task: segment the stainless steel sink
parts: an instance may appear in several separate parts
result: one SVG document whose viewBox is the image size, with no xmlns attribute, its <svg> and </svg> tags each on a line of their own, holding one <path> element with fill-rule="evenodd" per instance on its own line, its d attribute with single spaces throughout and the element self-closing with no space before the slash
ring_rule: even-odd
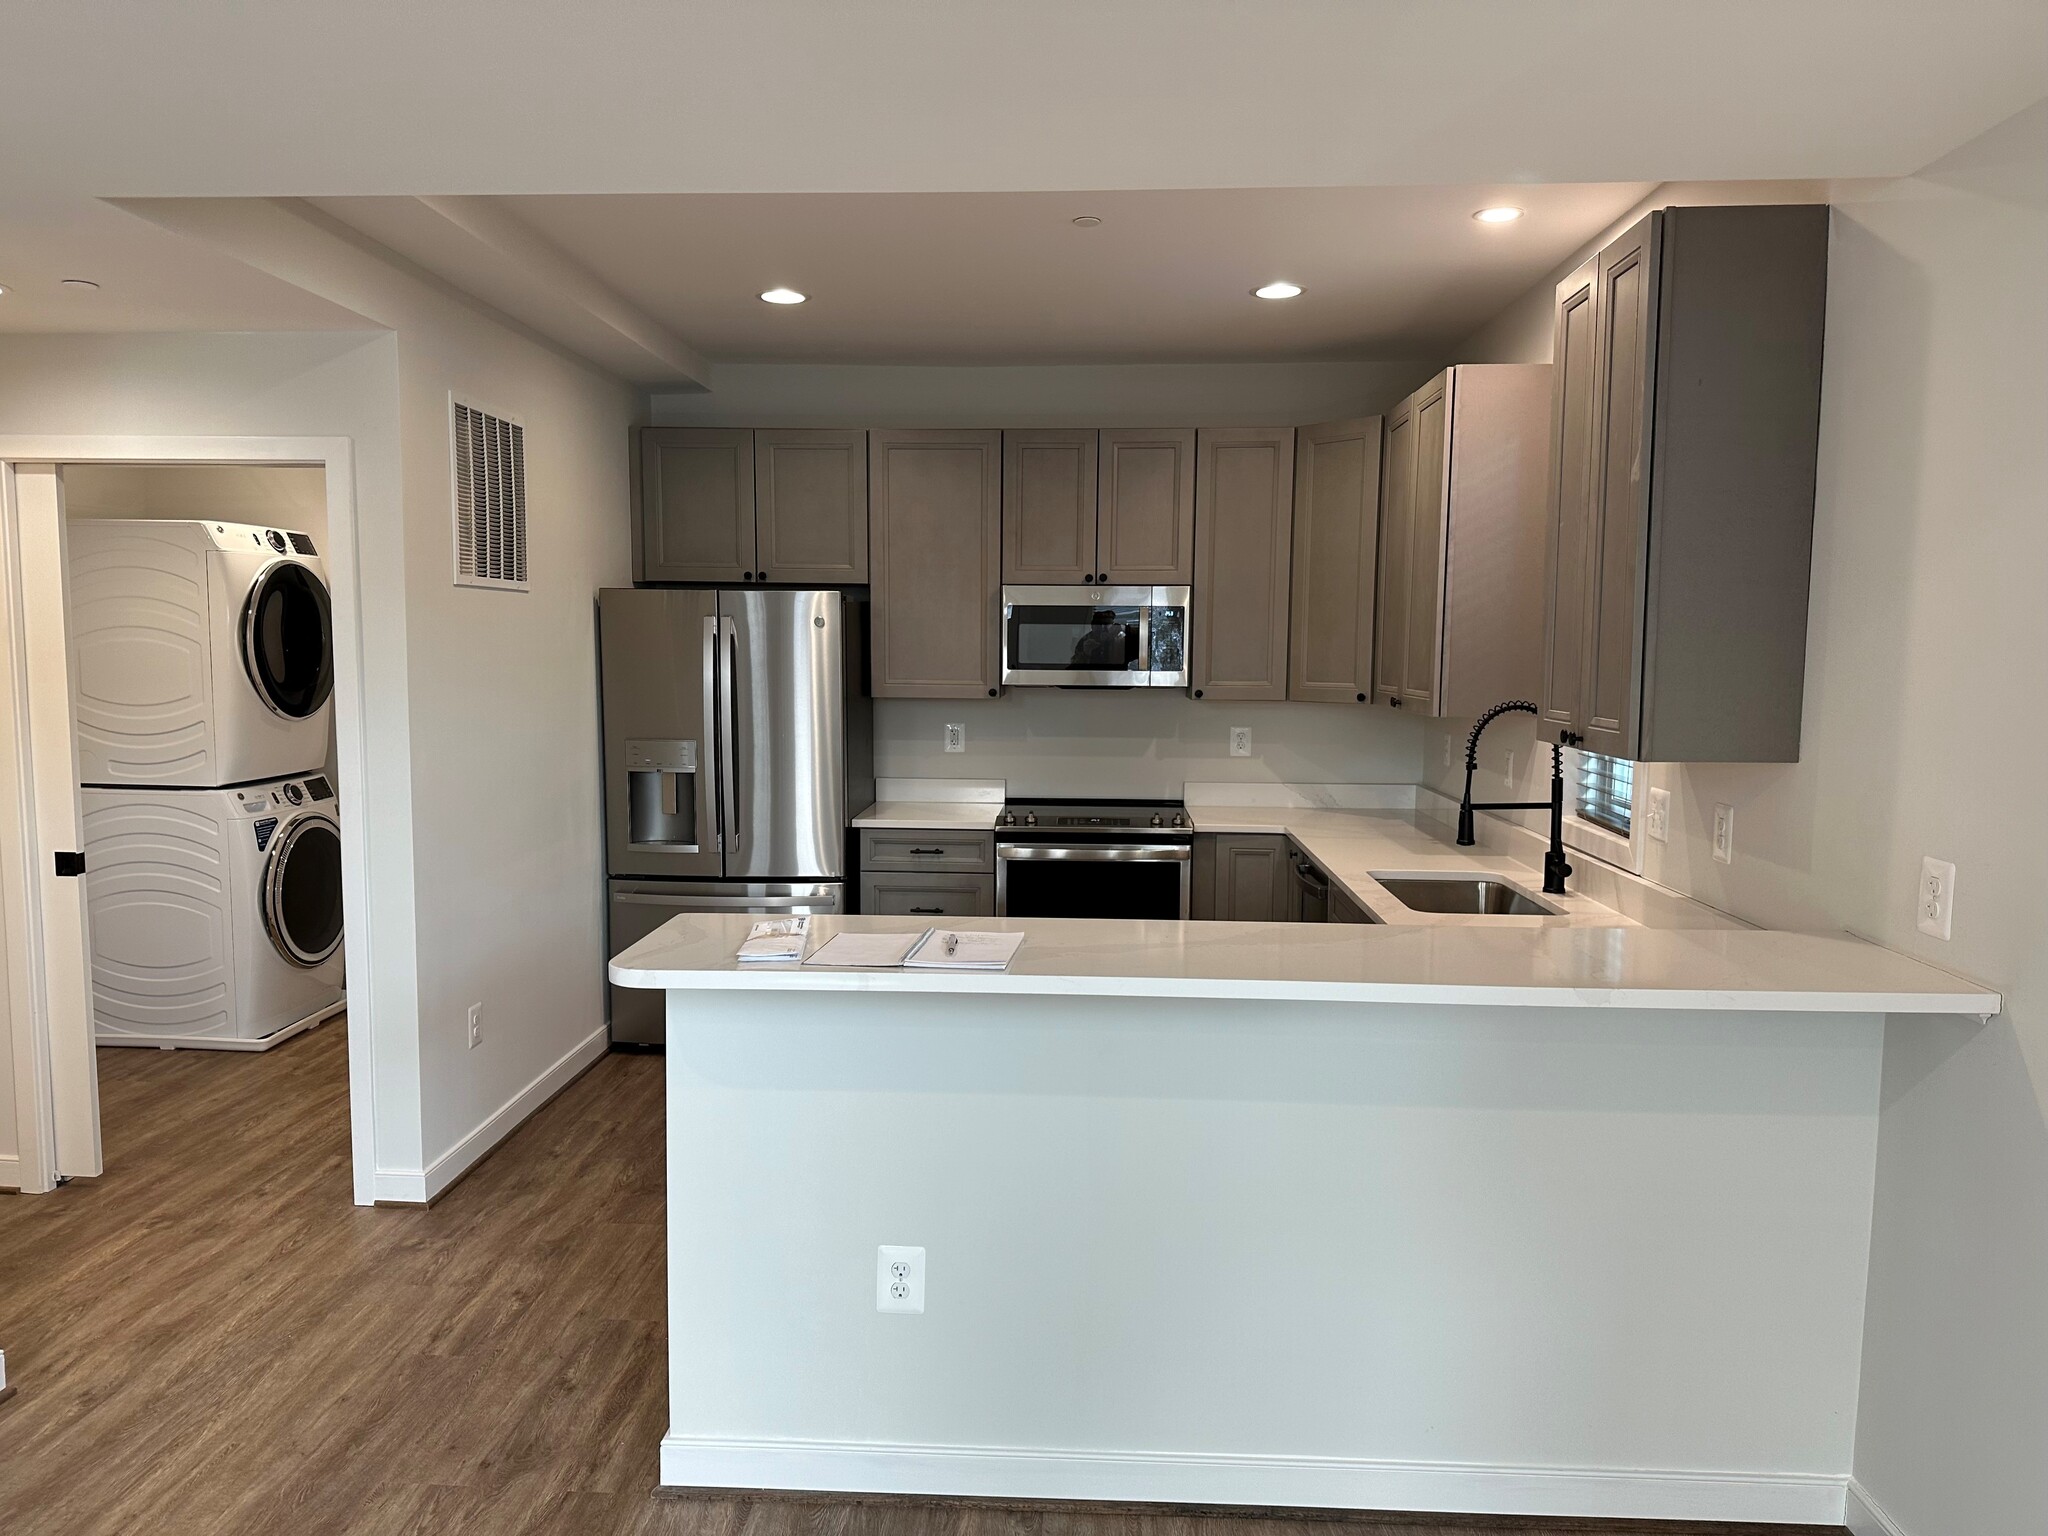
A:
<svg viewBox="0 0 2048 1536">
<path fill-rule="evenodd" d="M 1438 875 L 1426 876 L 1374 876 L 1388 892 L 1412 910 L 1434 913 L 1506 916 L 1558 916 L 1559 911 L 1506 882 L 1489 876 Z"/>
</svg>

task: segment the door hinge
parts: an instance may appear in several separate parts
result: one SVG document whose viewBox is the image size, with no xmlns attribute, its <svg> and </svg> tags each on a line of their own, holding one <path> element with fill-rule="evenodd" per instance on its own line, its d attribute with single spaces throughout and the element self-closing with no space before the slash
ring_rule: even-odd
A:
<svg viewBox="0 0 2048 1536">
<path fill-rule="evenodd" d="M 85 857 L 82 852 L 70 851 L 59 851 L 54 854 L 54 866 L 55 874 L 60 877 L 81 877 L 86 871 Z"/>
</svg>

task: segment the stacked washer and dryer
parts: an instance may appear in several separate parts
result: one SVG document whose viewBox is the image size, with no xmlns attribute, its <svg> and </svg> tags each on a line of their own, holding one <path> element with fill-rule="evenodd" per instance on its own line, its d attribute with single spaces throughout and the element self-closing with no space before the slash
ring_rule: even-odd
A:
<svg viewBox="0 0 2048 1536">
<path fill-rule="evenodd" d="M 316 546 L 303 532 L 219 522 L 80 519 L 69 525 L 70 605 L 96 1032 L 98 1043 L 262 1051 L 332 1015 L 343 1005 L 341 854 L 336 797 L 327 771 L 333 663 L 329 596 Z"/>
</svg>

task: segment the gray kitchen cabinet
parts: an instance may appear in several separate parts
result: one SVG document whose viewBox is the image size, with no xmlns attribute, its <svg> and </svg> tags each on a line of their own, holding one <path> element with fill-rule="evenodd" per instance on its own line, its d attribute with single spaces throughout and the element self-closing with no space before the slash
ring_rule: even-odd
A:
<svg viewBox="0 0 2048 1536">
<path fill-rule="evenodd" d="M 1194 578 L 1197 435 L 1192 429 L 1106 429 L 1100 433 L 1096 573 L 1114 585 L 1189 585 Z"/>
<path fill-rule="evenodd" d="M 969 872 L 992 872 L 994 867 L 993 833 L 894 829 L 882 830 L 861 830 L 861 868 L 868 871 Z"/>
<path fill-rule="evenodd" d="M 1373 623 L 1381 483 L 1382 418 L 1372 415 L 1299 428 L 1295 463 L 1288 699 L 1327 702 L 1367 702 L 1372 690 Z"/>
<path fill-rule="evenodd" d="M 1448 368 L 1394 408 L 1386 419 L 1373 676 L 1375 696 L 1384 703 L 1427 715 L 1468 718 L 1507 698 L 1533 698 L 1541 683 L 1544 610 L 1541 584 L 1550 439 L 1551 365 L 1485 364 Z"/>
<path fill-rule="evenodd" d="M 876 430 L 869 433 L 869 475 L 872 692 L 875 697 L 967 698 L 997 695 L 1000 681 L 1000 624 L 1002 433 L 992 430 Z"/>
<path fill-rule="evenodd" d="M 1652 213 L 1598 253 L 1589 295 L 1583 270 L 1558 288 L 1555 347 L 1566 373 L 1553 423 L 1559 469 L 1550 488 L 1544 723 L 1573 745 L 1638 761 L 1796 762 L 1799 750 L 1821 384 L 1829 214 L 1826 205 L 1671 208 Z"/>
<path fill-rule="evenodd" d="M 1333 882 L 1329 890 L 1326 921 L 1333 923 L 1371 924 L 1374 920 L 1366 910 Z"/>
<path fill-rule="evenodd" d="M 1289 838 L 1279 834 L 1201 834 L 1194 839 L 1190 899 L 1190 916 L 1221 921 L 1293 921 L 1297 915 L 1295 878 Z"/>
<path fill-rule="evenodd" d="M 1195 582 L 1192 601 L 1192 696 L 1220 700 L 1284 699 L 1287 694 L 1295 432 L 1293 428 L 1202 428 L 1197 435 Z"/>
<path fill-rule="evenodd" d="M 635 581 L 737 583 L 754 579 L 756 563 L 754 432 L 747 430 L 648 428 L 639 432 L 639 468 L 635 552 Z"/>
<path fill-rule="evenodd" d="M 861 912 L 865 915 L 934 917 L 970 917 L 993 916 L 996 907 L 993 875 L 896 873 L 864 873 L 861 882 Z"/>
<path fill-rule="evenodd" d="M 754 434 L 755 559 L 758 579 L 786 585 L 836 586 L 865 584 L 869 578 L 869 519 L 866 432 L 860 429 L 759 429 Z"/>
<path fill-rule="evenodd" d="M 1098 433 L 1093 430 L 1042 429 L 1006 431 L 1003 435 L 1003 582 L 1019 584 L 1082 585 L 1094 582 L 1098 569 Z"/>
</svg>

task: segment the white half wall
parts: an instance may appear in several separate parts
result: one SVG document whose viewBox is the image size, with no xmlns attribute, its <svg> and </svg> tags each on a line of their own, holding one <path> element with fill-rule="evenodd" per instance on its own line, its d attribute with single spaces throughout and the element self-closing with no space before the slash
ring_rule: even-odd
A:
<svg viewBox="0 0 2048 1536">
<path fill-rule="evenodd" d="M 1908 180 L 1836 186 L 1802 762 L 1779 766 L 1646 765 L 1637 782 L 1672 791 L 1672 839 L 1645 844 L 1648 877 L 1742 917 L 1773 927 L 1846 928 L 2001 990 L 2008 1010 L 1984 1027 L 1895 1019 L 1888 1036 L 1855 1476 L 1898 1529 L 1913 1536 L 2000 1536 L 2048 1529 L 2048 1482 L 2038 1469 L 2048 1437 L 2048 914 L 2048 812 L 2037 769 L 2048 748 L 2038 672 L 2048 649 L 2048 512 L 2048 101 Z M 1953 941 L 1918 933 L 1913 896 L 1923 854 L 1957 864 Z M 1500 360 L 1548 360 L 1547 289 L 1480 336 Z M 1484 767 L 1515 747 L 1529 763 L 1530 725 L 1516 718 L 1489 731 Z M 1715 804 L 1735 806 L 1735 859 L 1726 866 L 1711 859 Z M 1429 782 L 1457 793 L 1438 749 L 1460 723 L 1430 728 Z M 1486 771 L 1480 793 L 1510 788 Z"/>
</svg>

